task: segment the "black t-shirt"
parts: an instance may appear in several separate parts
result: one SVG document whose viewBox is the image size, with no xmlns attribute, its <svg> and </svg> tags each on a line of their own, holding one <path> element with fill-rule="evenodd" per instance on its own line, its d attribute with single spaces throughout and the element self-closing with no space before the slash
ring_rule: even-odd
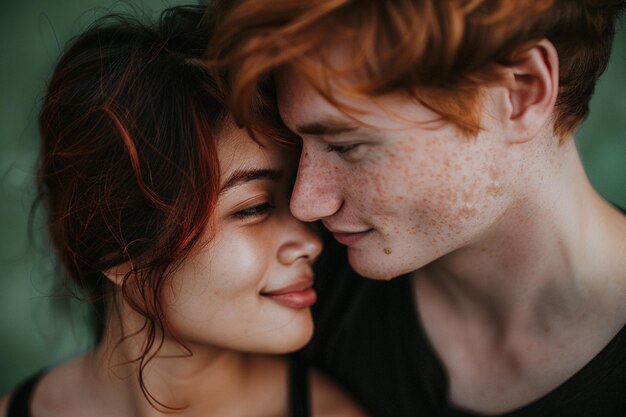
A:
<svg viewBox="0 0 626 417">
<path fill-rule="evenodd" d="M 359 276 L 351 270 L 347 262 L 345 248 L 327 238 L 325 254 L 316 266 L 316 285 L 320 300 L 314 307 L 316 331 L 308 351 L 311 361 L 343 384 L 376 417 L 418 417 L 422 416 L 473 417 L 478 415 L 454 408 L 447 402 L 448 382 L 444 369 L 429 343 L 418 319 L 408 277 L 399 277 L 387 282 L 373 281 Z M 559 387 L 538 400 L 505 415 L 507 417 L 603 417 L 626 416 L 626 327 L 624 327 L 601 352 L 577 373 Z"/>
</svg>

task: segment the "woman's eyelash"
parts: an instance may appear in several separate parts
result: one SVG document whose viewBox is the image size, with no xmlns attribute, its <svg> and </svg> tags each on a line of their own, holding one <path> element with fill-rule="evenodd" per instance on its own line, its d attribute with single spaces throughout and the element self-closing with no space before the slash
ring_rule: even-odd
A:
<svg viewBox="0 0 626 417">
<path fill-rule="evenodd" d="M 328 144 L 326 148 L 327 153 L 328 152 L 335 152 L 339 154 L 341 154 L 346 153 L 352 150 L 358 146 L 358 144 L 342 145 L 340 145 Z"/>
<path fill-rule="evenodd" d="M 262 215 L 276 207 L 268 202 L 267 203 L 263 203 L 255 206 L 244 209 L 234 213 L 234 216 L 240 218 L 244 218 Z"/>
</svg>

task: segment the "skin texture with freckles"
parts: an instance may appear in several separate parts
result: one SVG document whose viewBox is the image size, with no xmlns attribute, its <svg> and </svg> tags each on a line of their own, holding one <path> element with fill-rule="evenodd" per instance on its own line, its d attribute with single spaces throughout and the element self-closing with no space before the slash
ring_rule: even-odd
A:
<svg viewBox="0 0 626 417">
<path fill-rule="evenodd" d="M 510 186 L 501 175 L 503 164 L 512 164 L 517 155 L 507 155 L 503 144 L 487 132 L 470 141 L 451 124 L 433 130 L 439 117 L 404 94 L 395 94 L 373 100 L 347 102 L 367 114 L 355 116 L 364 126 L 361 131 L 329 138 L 328 143 L 341 144 L 358 143 L 359 147 L 345 154 L 325 152 L 326 139 L 303 137 L 303 152 L 291 205 L 296 216 L 306 221 L 321 218 L 329 230 L 358 231 L 373 229 L 370 235 L 348 248 L 351 265 L 359 272 L 371 278 L 388 279 L 411 271 L 469 242 L 487 227 L 486 219 L 495 219 L 502 215 L 508 199 L 501 194 L 502 187 Z M 349 121 L 347 117 L 316 94 L 303 78 L 292 72 L 283 72 L 278 83 L 281 113 L 287 125 L 297 131 L 297 124 L 305 123 L 307 113 Z M 296 122 L 294 115 L 302 116 Z M 331 218 L 323 215 L 332 212 Z M 314 113 L 305 109 L 316 109 Z"/>
<path fill-rule="evenodd" d="M 306 222 L 320 220 L 340 244 L 346 245 L 349 265 L 363 277 L 384 281 L 408 274 L 415 313 L 449 381 L 446 394 L 451 406 L 484 414 L 501 414 L 532 403 L 565 383 L 602 351 L 624 326 L 626 315 L 623 299 L 626 295 L 626 258 L 622 257 L 626 242 L 626 221 L 624 215 L 601 198 L 588 182 L 571 136 L 562 140 L 553 131 L 553 115 L 558 89 L 558 57 L 552 44 L 544 39 L 520 54 L 514 65 L 500 68 L 503 81 L 481 88 L 481 129 L 475 137 L 466 137 L 461 130 L 403 92 L 370 97 L 345 94 L 336 80 L 333 98 L 350 111 L 343 111 L 329 102 L 294 68 L 284 67 L 276 75 L 279 111 L 286 126 L 302 138 L 302 151 L 290 206 L 295 217 Z M 329 55 L 340 65 L 351 51 L 339 45 Z"/>
</svg>

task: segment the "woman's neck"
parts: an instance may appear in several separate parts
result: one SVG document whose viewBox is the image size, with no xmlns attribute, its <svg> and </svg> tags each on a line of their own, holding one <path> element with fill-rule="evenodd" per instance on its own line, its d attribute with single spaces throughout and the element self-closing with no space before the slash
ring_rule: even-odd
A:
<svg viewBox="0 0 626 417">
<path fill-rule="evenodd" d="M 190 345 L 186 349 L 174 340 L 166 336 L 159 351 L 154 348 L 145 355 L 143 372 L 138 373 L 144 340 L 143 333 L 124 332 L 130 337 L 120 340 L 121 330 L 110 321 L 107 333 L 97 349 L 85 358 L 84 367 L 88 379 L 95 385 L 91 391 L 99 398 L 92 399 L 106 410 L 116 409 L 115 415 L 124 415 L 142 417 L 161 416 L 180 409 L 179 416 L 208 416 L 208 410 L 215 415 L 241 415 L 241 398 L 251 395 L 251 356 L 235 351 L 204 346 Z M 126 326 L 128 324 L 129 312 L 122 312 Z"/>
</svg>

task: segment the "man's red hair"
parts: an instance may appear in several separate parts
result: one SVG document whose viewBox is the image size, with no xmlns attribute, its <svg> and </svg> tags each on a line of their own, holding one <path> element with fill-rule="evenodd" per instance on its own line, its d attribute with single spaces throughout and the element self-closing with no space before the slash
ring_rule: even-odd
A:
<svg viewBox="0 0 626 417">
<path fill-rule="evenodd" d="M 209 61 L 227 67 L 232 111 L 240 124 L 248 124 L 268 101 L 257 93 L 277 68 L 287 65 L 304 75 L 323 96 L 342 109 L 333 94 L 338 91 L 352 95 L 373 96 L 404 90 L 447 120 L 454 122 L 466 133 L 474 136 L 480 128 L 480 87 L 499 81 L 498 65 L 510 64 L 519 50 L 543 38 L 549 39 L 559 52 L 560 88 L 556 104 L 555 133 L 562 136 L 574 131 L 588 114 L 588 105 L 596 82 L 608 63 L 612 42 L 616 15 L 625 5 L 625 0 L 519 0 L 396 0 L 388 1 L 344 0 L 237 0 L 218 3 L 216 13 L 219 23 L 208 50 Z M 340 67 L 331 65 L 327 55 L 336 44 L 345 45 L 352 54 L 350 62 Z M 337 80 L 349 81 L 337 86 Z"/>
</svg>

